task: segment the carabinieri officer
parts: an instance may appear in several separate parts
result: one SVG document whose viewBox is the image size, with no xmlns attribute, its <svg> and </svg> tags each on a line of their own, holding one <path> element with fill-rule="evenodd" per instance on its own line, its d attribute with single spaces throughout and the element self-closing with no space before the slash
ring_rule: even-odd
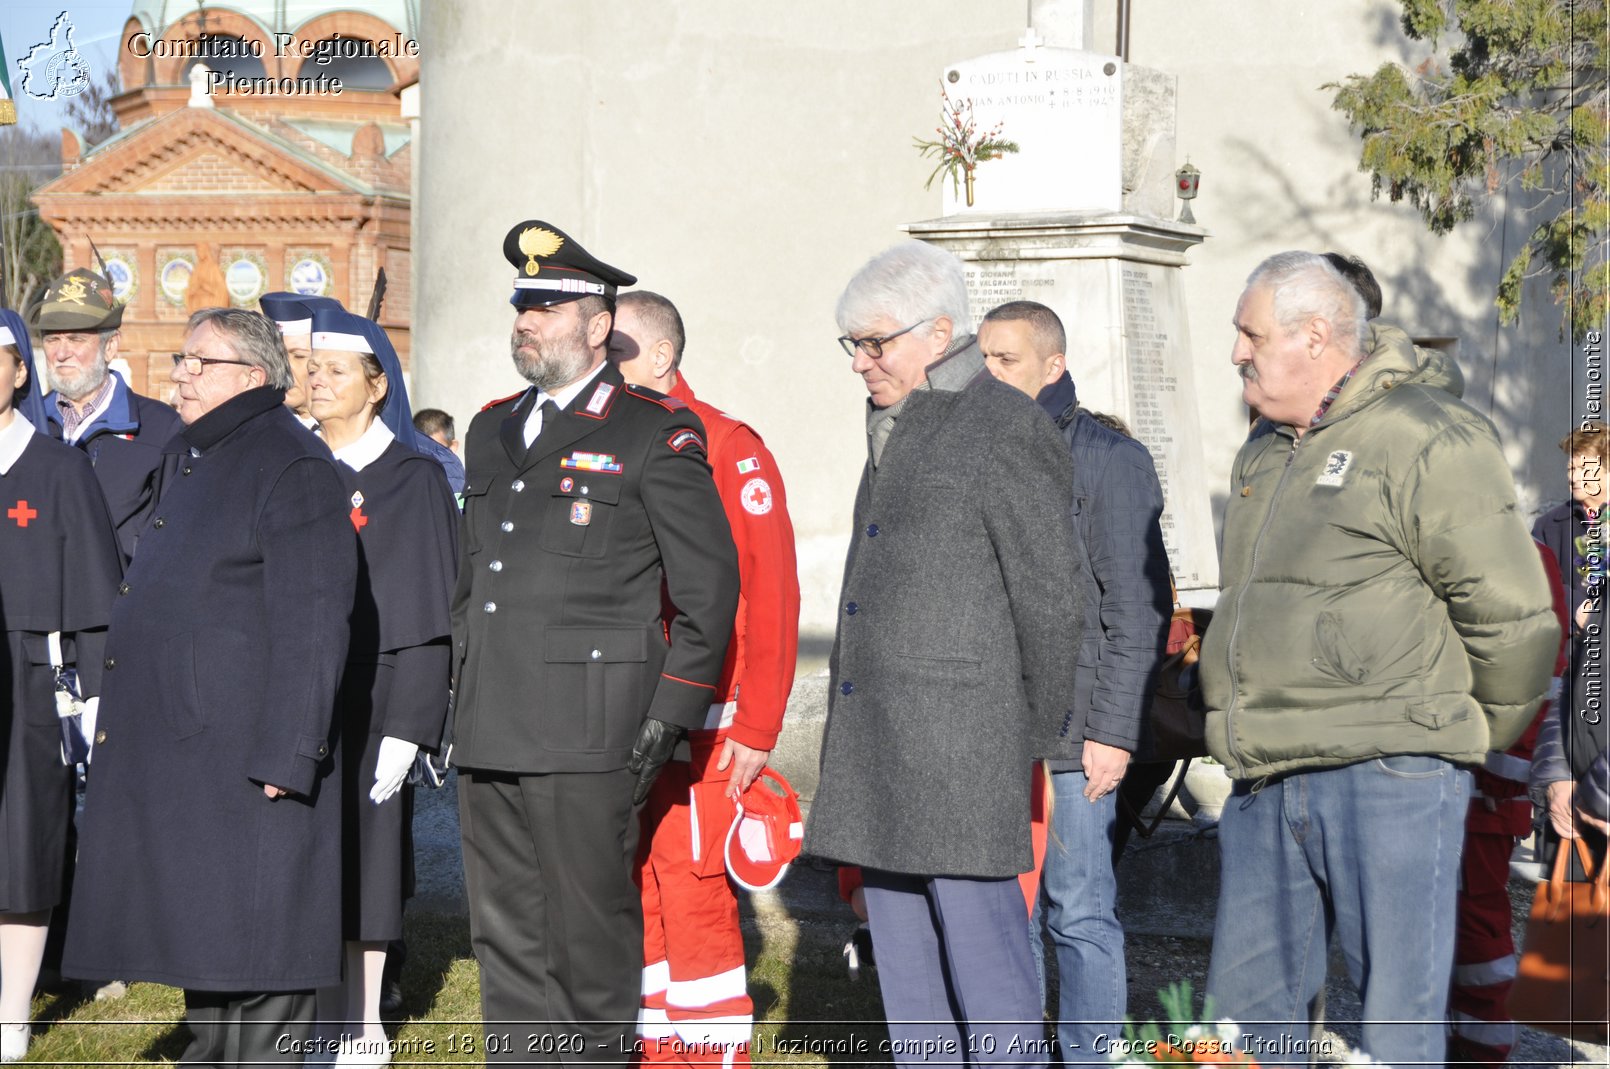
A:
<svg viewBox="0 0 1610 1069">
<path fill-rule="evenodd" d="M 489 1061 L 625 1060 L 639 999 L 643 925 L 632 871 L 638 824 L 634 811 L 685 730 L 702 725 L 719 679 L 738 599 L 738 574 L 733 539 L 706 460 L 705 428 L 684 402 L 626 384 L 605 357 L 617 288 L 637 279 L 596 259 L 552 225 L 533 219 L 510 230 L 503 251 L 517 270 L 512 358 L 532 388 L 484 408 L 468 430 L 463 550 L 452 620 L 458 669 L 455 761 L 463 770 L 459 791 L 465 870 Z"/>
</svg>

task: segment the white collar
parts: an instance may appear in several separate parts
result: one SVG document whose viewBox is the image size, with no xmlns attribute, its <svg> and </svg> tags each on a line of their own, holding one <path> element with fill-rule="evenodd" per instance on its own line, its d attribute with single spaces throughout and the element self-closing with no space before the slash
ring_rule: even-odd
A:
<svg viewBox="0 0 1610 1069">
<path fill-rule="evenodd" d="M 540 432 L 542 416 L 542 404 L 551 399 L 561 412 L 565 411 L 581 392 L 596 379 L 608 362 L 607 357 L 586 376 L 552 394 L 539 390 L 532 408 L 525 420 L 524 433 L 526 445 L 530 446 Z"/>
<path fill-rule="evenodd" d="M 345 463 L 355 471 L 361 471 L 380 457 L 395 439 L 393 432 L 381 419 L 375 418 L 359 438 L 333 452 L 334 459 Z"/>
<path fill-rule="evenodd" d="M 0 475 L 7 475 L 32 440 L 36 430 L 30 421 L 19 411 L 13 409 L 13 418 L 10 424 L 0 431 Z"/>
<path fill-rule="evenodd" d="M 292 412 L 297 420 L 307 429 L 317 432 L 319 422 L 310 415 L 306 416 Z"/>
<path fill-rule="evenodd" d="M 563 388 L 556 393 L 550 394 L 545 391 L 539 391 L 537 397 L 537 408 L 546 400 L 552 400 L 561 412 L 567 410 L 572 401 L 599 375 L 608 362 L 607 357 L 585 377 Z"/>
</svg>

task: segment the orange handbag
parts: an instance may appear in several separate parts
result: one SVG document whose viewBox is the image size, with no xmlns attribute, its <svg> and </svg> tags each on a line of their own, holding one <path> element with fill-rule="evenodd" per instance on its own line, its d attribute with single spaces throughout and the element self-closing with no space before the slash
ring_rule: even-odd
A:
<svg viewBox="0 0 1610 1069">
<path fill-rule="evenodd" d="M 1604 1043 L 1610 1018 L 1610 864 L 1600 866 L 1589 882 L 1568 882 L 1570 843 L 1574 843 L 1585 874 L 1593 872 L 1592 858 L 1581 838 L 1560 844 L 1551 878 L 1538 884 L 1526 930 L 1516 978 L 1506 1003 L 1510 1017 L 1520 1023 L 1580 1041 Z"/>
</svg>

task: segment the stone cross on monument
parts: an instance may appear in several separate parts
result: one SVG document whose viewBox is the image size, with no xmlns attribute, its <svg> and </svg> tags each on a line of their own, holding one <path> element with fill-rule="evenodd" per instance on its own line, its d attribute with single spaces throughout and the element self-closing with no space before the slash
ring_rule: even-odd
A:
<svg viewBox="0 0 1610 1069">
<path fill-rule="evenodd" d="M 1201 458 L 1190 341 L 1181 281 L 1187 251 L 1207 235 L 1202 228 L 1173 221 L 1175 78 L 1093 50 L 1090 6 L 1082 0 L 1030 0 L 1030 23 L 1011 50 L 964 59 L 943 69 L 941 80 L 951 101 L 971 104 L 977 128 L 1018 144 L 1019 152 L 978 163 L 972 205 L 943 183 L 939 218 L 907 225 L 911 235 L 953 251 L 966 262 L 974 319 L 1007 300 L 1035 300 L 1055 310 L 1068 330 L 1067 362 L 1084 407 L 1122 417 L 1152 454 L 1165 491 L 1164 536 L 1180 591 L 1202 602 L 1217 585 L 1217 563 L 1208 487 Z"/>
</svg>

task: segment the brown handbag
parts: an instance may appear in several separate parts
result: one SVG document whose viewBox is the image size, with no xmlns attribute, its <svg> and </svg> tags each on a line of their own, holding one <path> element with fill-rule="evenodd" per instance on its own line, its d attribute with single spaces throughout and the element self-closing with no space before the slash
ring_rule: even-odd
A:
<svg viewBox="0 0 1610 1069">
<path fill-rule="evenodd" d="M 1526 930 L 1516 979 L 1508 995 L 1507 1008 L 1512 1020 L 1579 1041 L 1604 1043 L 1610 1018 L 1610 927 L 1610 865 L 1601 865 L 1590 882 L 1568 882 L 1570 844 L 1560 842 L 1551 879 L 1538 884 Z M 1594 872 L 1590 853 L 1580 837 L 1574 841 L 1584 874 Z"/>
<path fill-rule="evenodd" d="M 1212 611 L 1179 606 L 1177 602 L 1171 623 L 1166 658 L 1160 668 L 1149 709 L 1149 737 L 1140 760 L 1168 762 L 1208 756 L 1205 738 L 1205 710 L 1196 671 L 1191 671 L 1199 661 L 1202 637 L 1212 618 Z"/>
<path fill-rule="evenodd" d="M 1191 759 L 1208 756 L 1205 738 L 1205 708 L 1195 667 L 1200 657 L 1202 636 L 1212 619 L 1213 610 L 1181 606 L 1176 591 L 1165 651 L 1147 711 L 1147 727 L 1133 760 L 1138 763 L 1184 763 L 1150 821 L 1145 821 L 1120 791 L 1118 803 L 1120 815 L 1144 838 L 1150 838 L 1165 819 L 1182 787 Z"/>
</svg>

